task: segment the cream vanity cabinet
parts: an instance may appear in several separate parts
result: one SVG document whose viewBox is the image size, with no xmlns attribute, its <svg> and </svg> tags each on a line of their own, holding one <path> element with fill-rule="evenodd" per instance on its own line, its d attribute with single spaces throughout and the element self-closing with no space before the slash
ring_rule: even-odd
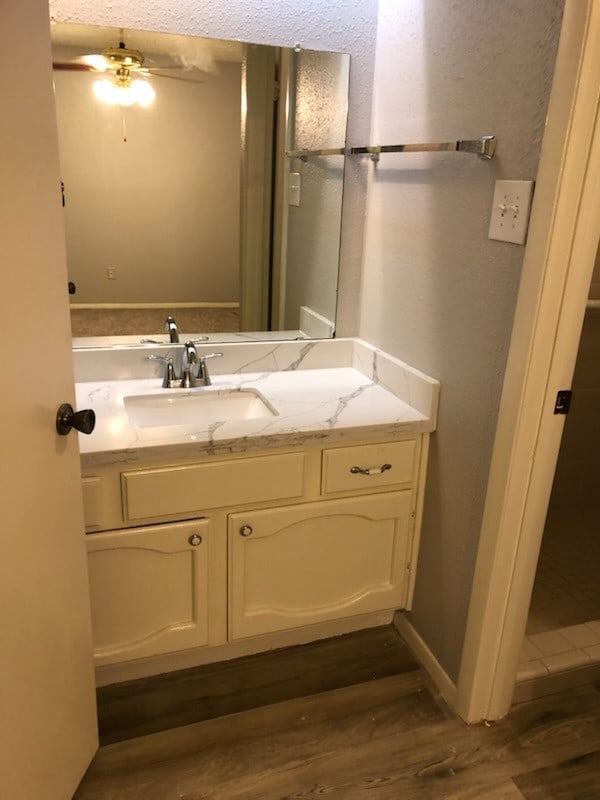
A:
<svg viewBox="0 0 600 800">
<path fill-rule="evenodd" d="M 334 446 L 310 446 L 245 455 L 213 456 L 167 464 L 148 463 L 132 469 L 114 464 L 83 475 L 95 654 L 97 664 L 108 664 L 241 640 L 378 611 L 409 607 L 412 592 L 428 435 L 424 434 L 387 441 Z"/>
</svg>

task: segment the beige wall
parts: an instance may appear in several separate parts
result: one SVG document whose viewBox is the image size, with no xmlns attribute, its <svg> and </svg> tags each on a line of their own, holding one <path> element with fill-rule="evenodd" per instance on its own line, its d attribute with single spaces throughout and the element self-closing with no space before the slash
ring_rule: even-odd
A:
<svg viewBox="0 0 600 800">
<path fill-rule="evenodd" d="M 239 293 L 240 64 L 218 63 L 216 73 L 204 73 L 201 83 L 155 78 L 151 79 L 157 94 L 155 102 L 148 108 L 107 106 L 97 100 L 92 91 L 95 74 L 56 71 L 54 75 L 62 175 L 65 186 L 67 205 L 65 209 L 69 278 L 77 284 L 77 294 L 72 298 L 75 303 L 195 302 L 238 301 Z M 115 280 L 107 280 L 106 267 L 116 268 Z"/>
<path fill-rule="evenodd" d="M 383 156 L 371 173 L 365 246 L 360 336 L 441 380 L 439 426 L 432 443 L 420 555 L 412 623 L 452 678 L 458 674 L 496 421 L 523 256 L 522 246 L 488 240 L 488 226 L 495 179 L 535 179 L 562 12 L 562 0 L 533 3 L 528 0 L 510 0 L 500 3 L 460 0 L 450 3 L 439 0 L 380 0 L 372 136 L 374 143 L 445 141 L 495 133 L 498 138 L 497 157 L 488 164 L 464 153 Z"/>
</svg>

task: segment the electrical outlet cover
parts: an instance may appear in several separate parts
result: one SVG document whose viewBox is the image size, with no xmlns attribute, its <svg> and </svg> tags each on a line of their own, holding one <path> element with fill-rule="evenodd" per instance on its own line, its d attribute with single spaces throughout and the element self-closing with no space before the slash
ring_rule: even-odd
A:
<svg viewBox="0 0 600 800">
<path fill-rule="evenodd" d="M 491 239 L 525 245 L 534 184 L 534 181 L 520 181 L 496 180 L 489 230 L 489 238 Z"/>
</svg>

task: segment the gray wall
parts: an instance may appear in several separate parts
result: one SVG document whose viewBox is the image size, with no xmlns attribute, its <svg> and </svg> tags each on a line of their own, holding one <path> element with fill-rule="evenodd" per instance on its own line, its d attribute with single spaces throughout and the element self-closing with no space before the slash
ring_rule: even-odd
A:
<svg viewBox="0 0 600 800">
<path fill-rule="evenodd" d="M 240 64 L 220 62 L 213 73 L 202 73 L 202 83 L 155 78 L 152 82 L 158 96 L 148 108 L 111 106 L 98 102 L 92 91 L 98 74 L 55 71 L 54 77 L 62 177 L 66 192 L 65 221 L 69 277 L 78 287 L 73 303 L 230 302 L 239 300 Z M 106 267 L 116 268 L 115 280 L 107 280 Z M 68 48 L 63 48 L 63 57 L 69 57 Z"/>
<path fill-rule="evenodd" d="M 350 112 L 348 122 L 349 143 L 364 144 L 369 136 L 377 15 L 377 0 L 263 0 L 260 4 L 253 0 L 167 0 L 114 0 L 109 4 L 101 4 L 94 0 L 49 0 L 51 19 L 57 21 L 137 28 L 293 47 L 297 42 L 306 49 L 327 50 L 350 53 L 351 60 Z M 347 165 L 342 226 L 341 270 L 339 292 L 338 335 L 352 335 L 357 333 L 357 325 L 361 269 L 363 222 L 365 207 L 366 173 L 364 164 L 357 160 Z"/>
<path fill-rule="evenodd" d="M 442 381 L 438 431 L 433 438 L 412 623 L 453 679 L 458 673 L 495 428 L 524 248 L 486 238 L 495 179 L 535 179 L 562 12 L 562 0 L 533 3 L 528 0 L 456 0 L 450 4 L 439 0 L 380 0 L 372 137 L 375 143 L 445 141 L 494 133 L 499 138 L 497 157 L 489 164 L 462 153 L 383 156 L 370 178 L 366 232 L 360 336 Z"/>
</svg>

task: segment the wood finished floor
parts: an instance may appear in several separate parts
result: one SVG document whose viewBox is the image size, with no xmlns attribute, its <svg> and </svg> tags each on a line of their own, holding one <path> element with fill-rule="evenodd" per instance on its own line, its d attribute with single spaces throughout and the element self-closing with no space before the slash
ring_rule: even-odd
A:
<svg viewBox="0 0 600 800">
<path fill-rule="evenodd" d="M 382 628 L 330 640 L 102 689 L 98 696 L 103 740 L 112 742 L 101 747 L 75 796 L 75 800 L 329 800 L 600 800 L 600 684 L 589 685 L 515 706 L 508 718 L 490 726 L 466 726 L 446 710 L 392 628 Z"/>
</svg>

